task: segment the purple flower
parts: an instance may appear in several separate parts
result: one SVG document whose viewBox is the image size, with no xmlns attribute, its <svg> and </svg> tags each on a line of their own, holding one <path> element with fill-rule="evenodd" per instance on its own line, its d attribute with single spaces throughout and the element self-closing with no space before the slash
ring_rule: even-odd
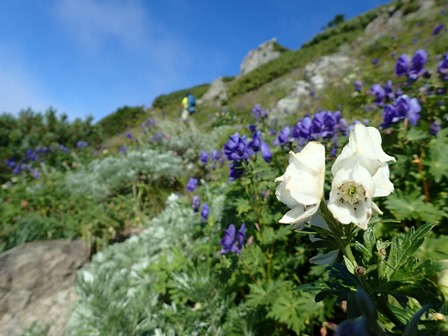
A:
<svg viewBox="0 0 448 336">
<path fill-rule="evenodd" d="M 388 80 L 383 87 L 384 89 L 385 95 L 385 99 L 388 103 L 388 101 L 392 101 L 395 97 L 394 91 L 393 90 L 392 81 L 390 80 Z"/>
<path fill-rule="evenodd" d="M 444 24 L 441 24 L 437 26 L 433 29 L 432 34 L 434 36 L 438 35 L 442 30 L 445 27 Z"/>
<path fill-rule="evenodd" d="M 246 136 L 241 136 L 237 133 L 231 136 L 230 135 L 228 142 L 224 145 L 223 150 L 224 154 L 227 156 L 228 160 L 234 161 L 238 161 L 247 160 L 250 155 L 250 151 L 247 144 Z"/>
<path fill-rule="evenodd" d="M 199 159 L 203 164 L 207 164 L 209 155 L 208 154 L 207 152 L 202 150 L 199 155 Z"/>
<path fill-rule="evenodd" d="M 121 154 L 125 154 L 127 151 L 127 149 L 125 145 L 122 145 L 120 148 L 120 152 Z"/>
<path fill-rule="evenodd" d="M 232 182 L 233 181 L 239 178 L 244 175 L 244 167 L 241 161 L 232 161 L 234 162 L 229 162 L 229 178 Z"/>
<path fill-rule="evenodd" d="M 129 132 L 127 132 L 125 136 L 127 137 L 125 138 L 132 139 L 133 139 L 133 135 Z"/>
<path fill-rule="evenodd" d="M 225 254 L 229 252 L 240 254 L 243 247 L 246 233 L 246 227 L 244 223 L 243 223 L 237 233 L 234 224 L 230 224 L 228 228 L 224 233 L 224 237 L 221 239 L 220 244 L 222 247 L 220 254 Z"/>
<path fill-rule="evenodd" d="M 259 130 L 253 134 L 252 139 L 249 143 L 248 146 L 249 149 L 255 154 L 259 152 L 261 147 L 262 137 L 262 132 Z"/>
<path fill-rule="evenodd" d="M 38 169 L 32 169 L 31 172 L 32 177 L 35 179 L 41 178 L 40 177 L 41 175 Z"/>
<path fill-rule="evenodd" d="M 358 80 L 357 79 L 354 83 L 355 91 L 360 92 L 361 92 L 363 85 L 362 81 Z"/>
<path fill-rule="evenodd" d="M 268 114 L 268 112 L 262 108 L 263 107 L 259 104 L 257 104 L 253 107 L 252 112 L 253 117 L 258 121 L 267 118 Z"/>
<path fill-rule="evenodd" d="M 39 158 L 38 154 L 33 150 L 29 148 L 27 149 L 25 154 L 28 160 L 31 161 L 37 161 Z"/>
<path fill-rule="evenodd" d="M 396 113 L 396 110 L 394 106 L 390 104 L 389 104 L 385 106 L 383 110 L 383 121 L 381 125 L 382 128 L 386 128 L 391 126 L 395 121 L 394 121 Z"/>
<path fill-rule="evenodd" d="M 251 133 L 255 133 L 257 129 L 256 125 L 252 124 L 251 123 L 248 127 L 248 128 Z"/>
<path fill-rule="evenodd" d="M 269 146 L 266 142 L 262 142 L 261 147 L 261 152 L 262 156 L 265 161 L 265 162 L 270 163 L 270 162 L 272 159 L 272 153 Z"/>
<path fill-rule="evenodd" d="M 78 148 L 83 148 L 88 147 L 88 143 L 85 141 L 78 141 L 76 145 L 77 148 L 80 149 Z"/>
<path fill-rule="evenodd" d="M 186 187 L 187 191 L 191 192 L 195 191 L 198 185 L 198 179 L 191 177 L 187 183 Z"/>
<path fill-rule="evenodd" d="M 437 134 L 441 129 L 441 123 L 437 121 L 433 121 L 435 122 L 431 123 L 429 130 L 432 135 L 437 135 Z"/>
<path fill-rule="evenodd" d="M 421 106 L 416 98 L 410 98 L 406 95 L 402 95 L 396 99 L 392 105 L 385 105 L 383 112 L 383 117 L 382 128 L 386 128 L 390 126 L 394 123 L 396 123 L 403 119 L 407 118 L 409 122 L 412 126 L 415 126 L 420 118 Z"/>
<path fill-rule="evenodd" d="M 214 161 L 218 161 L 220 159 L 221 155 L 221 153 L 217 150 L 213 150 L 211 154 L 211 159 Z"/>
<path fill-rule="evenodd" d="M 378 59 L 380 58 L 376 58 L 372 60 L 371 63 L 376 66 L 377 65 L 378 65 L 380 60 Z"/>
<path fill-rule="evenodd" d="M 161 142 L 163 138 L 163 134 L 161 132 L 157 132 L 153 137 L 153 141 L 158 142 L 156 143 L 161 143 Z"/>
<path fill-rule="evenodd" d="M 445 54 L 441 62 L 439 62 L 437 70 L 442 80 L 446 81 L 447 79 L 448 81 L 448 53 L 446 54 Z"/>
<path fill-rule="evenodd" d="M 201 210 L 201 217 L 205 222 L 208 218 L 209 214 L 209 207 L 207 203 L 204 203 Z"/>
<path fill-rule="evenodd" d="M 427 61 L 428 57 L 426 51 L 422 49 L 416 51 L 411 61 L 411 65 L 408 77 L 411 80 L 415 80 L 421 75 L 424 73 L 424 67 Z"/>
<path fill-rule="evenodd" d="M 377 105 L 382 106 L 384 99 L 385 95 L 385 91 L 381 85 L 377 84 L 375 84 L 371 87 L 370 92 L 375 98 L 375 100 L 374 100 Z"/>
<path fill-rule="evenodd" d="M 198 212 L 200 207 L 200 197 L 196 195 L 194 197 L 193 195 L 192 204 L 192 208 L 194 212 Z"/>
<path fill-rule="evenodd" d="M 14 159 L 7 159 L 6 161 L 5 159 L 5 164 L 11 169 L 13 169 L 16 165 L 16 163 Z"/>
<path fill-rule="evenodd" d="M 293 128 L 292 134 L 293 138 L 297 139 L 301 139 L 301 143 L 306 141 L 311 140 L 311 132 L 312 120 L 309 116 L 305 116 L 303 119 L 299 120 Z"/>
<path fill-rule="evenodd" d="M 291 131 L 289 126 L 286 126 L 281 130 L 279 134 L 273 142 L 274 145 L 277 146 L 283 145 L 287 143 Z"/>
<path fill-rule="evenodd" d="M 407 75 L 409 69 L 410 63 L 409 57 L 405 54 L 402 54 L 397 60 L 395 67 L 395 74 L 399 77 L 403 75 Z"/>
<path fill-rule="evenodd" d="M 65 146 L 61 144 L 57 144 L 58 147 L 61 151 L 67 153 L 65 152 L 69 152 L 69 149 Z"/>
</svg>

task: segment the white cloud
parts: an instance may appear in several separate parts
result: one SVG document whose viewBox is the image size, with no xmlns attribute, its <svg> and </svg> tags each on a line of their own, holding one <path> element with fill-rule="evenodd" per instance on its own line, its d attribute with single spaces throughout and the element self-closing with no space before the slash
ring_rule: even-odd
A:
<svg viewBox="0 0 448 336">
<path fill-rule="evenodd" d="M 84 46 L 93 49 L 99 48 L 105 43 L 108 38 L 113 38 L 129 46 L 137 46 L 144 38 L 146 23 L 144 8 L 136 1 L 132 0 L 64 0 L 56 2 L 56 6 L 55 15 L 60 22 L 70 33 L 74 38 L 79 40 Z"/>
</svg>

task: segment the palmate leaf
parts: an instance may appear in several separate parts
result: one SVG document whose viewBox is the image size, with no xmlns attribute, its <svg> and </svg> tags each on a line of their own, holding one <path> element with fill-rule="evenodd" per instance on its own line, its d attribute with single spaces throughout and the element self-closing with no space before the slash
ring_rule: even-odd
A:
<svg viewBox="0 0 448 336">
<path fill-rule="evenodd" d="M 235 203 L 237 206 L 237 211 L 239 215 L 249 212 L 252 209 L 248 200 L 243 198 L 238 198 L 235 202 Z"/>
<path fill-rule="evenodd" d="M 448 214 L 445 211 L 438 209 L 430 203 L 425 203 L 424 196 L 417 190 L 406 194 L 398 190 L 395 193 L 391 194 L 385 202 L 388 209 L 393 213 L 395 217 L 401 220 L 411 219 L 431 222 L 440 220 L 440 219 Z"/>
<path fill-rule="evenodd" d="M 423 242 L 425 237 L 428 233 L 435 225 L 434 223 L 429 223 L 419 227 L 416 231 L 412 226 L 404 236 L 395 236 L 392 240 L 389 253 L 386 262 L 387 267 L 384 268 L 384 274 L 380 274 L 380 276 L 390 280 L 394 278 L 394 273 L 398 270 L 404 269 L 409 260 Z"/>
<path fill-rule="evenodd" d="M 304 330 L 309 322 L 320 316 L 323 309 L 323 304 L 315 303 L 311 295 L 307 294 L 300 294 L 297 292 L 290 291 L 287 286 L 283 286 L 276 299 L 272 304 L 272 308 L 268 314 L 268 317 L 275 319 L 275 320 L 285 324 L 296 333 L 299 334 Z"/>
</svg>

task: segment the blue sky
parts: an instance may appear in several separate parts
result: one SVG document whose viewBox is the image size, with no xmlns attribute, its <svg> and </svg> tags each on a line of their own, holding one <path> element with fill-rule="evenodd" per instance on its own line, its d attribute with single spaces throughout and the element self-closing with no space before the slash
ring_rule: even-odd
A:
<svg viewBox="0 0 448 336">
<path fill-rule="evenodd" d="M 150 105 L 158 95 L 210 82 L 221 76 L 233 76 L 239 73 L 241 62 L 249 50 L 274 37 L 281 45 L 295 50 L 314 36 L 337 14 L 344 14 L 347 19 L 391 1 L 379 0 L 174 0 L 16 0 L 3 2 L 0 9 L 0 112 L 16 113 L 22 109 L 29 107 L 36 111 L 44 111 L 50 106 L 69 115 L 70 119 L 92 115 L 96 121 L 123 106 Z"/>
</svg>

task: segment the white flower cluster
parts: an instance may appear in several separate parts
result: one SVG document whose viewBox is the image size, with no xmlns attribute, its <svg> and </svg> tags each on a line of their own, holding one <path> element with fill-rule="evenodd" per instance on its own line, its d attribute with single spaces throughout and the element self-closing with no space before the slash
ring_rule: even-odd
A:
<svg viewBox="0 0 448 336">
<path fill-rule="evenodd" d="M 389 168 L 387 162 L 395 161 L 394 157 L 387 155 L 381 147 L 381 137 L 379 131 L 375 128 L 357 124 L 350 135 L 349 141 L 332 166 L 331 171 L 333 177 L 332 186 L 327 206 L 334 218 L 342 224 L 348 224 L 352 223 L 365 230 L 374 211 L 381 214 L 380 208 L 371 200 L 375 197 L 388 196 L 393 190 L 393 185 L 389 179 Z M 280 223 L 293 224 L 300 229 L 318 210 L 324 194 L 325 162 L 325 149 L 323 145 L 316 142 L 309 142 L 300 153 L 290 152 L 290 159 L 285 174 L 275 179 L 280 183 L 276 191 L 277 198 L 291 209 L 280 219 Z"/>
</svg>

